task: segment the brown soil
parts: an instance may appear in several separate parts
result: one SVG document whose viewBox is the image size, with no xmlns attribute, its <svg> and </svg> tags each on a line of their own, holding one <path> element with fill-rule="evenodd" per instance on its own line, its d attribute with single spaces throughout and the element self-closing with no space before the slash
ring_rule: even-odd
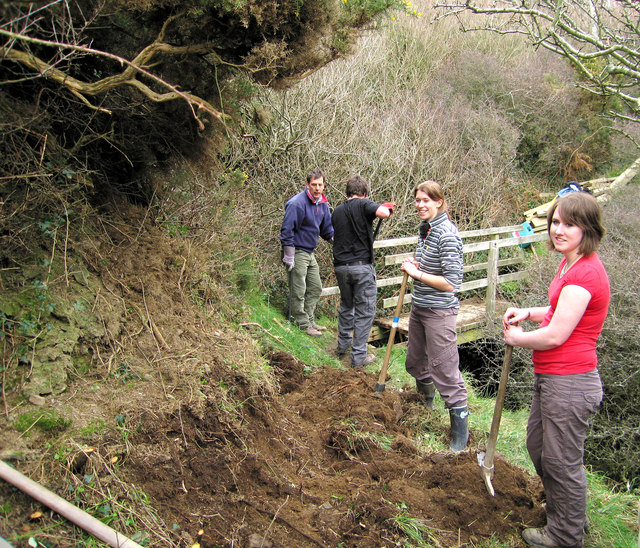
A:
<svg viewBox="0 0 640 548">
<path fill-rule="evenodd" d="M 167 511 L 166 519 L 185 525 L 191 532 L 203 527 L 206 540 L 215 546 L 248 545 L 251 535 L 263 538 L 274 546 L 349 546 L 368 547 L 395 546 L 404 536 L 394 520 L 405 506 L 407 515 L 423 520 L 443 546 L 471 545 L 492 537 L 505 539 L 525 524 L 540 524 L 543 517 L 539 508 L 540 491 L 536 482 L 503 460 L 497 462 L 493 484 L 497 495 L 492 498 L 487 494 L 475 453 L 418 455 L 407 418 L 416 410 L 416 403 L 395 393 L 373 394 L 376 379 L 362 371 L 327 369 L 305 378 L 301 364 L 283 352 L 272 355 L 271 363 L 282 383 L 281 397 L 272 400 L 255 398 L 248 401 L 246 421 L 234 431 L 219 425 L 214 400 L 208 400 L 201 409 L 184 408 L 181 415 L 159 422 L 150 417 L 143 430 L 131 440 L 136 449 L 129 462 L 129 480 L 140 486 Z M 392 448 L 383 448 L 379 439 L 387 439 Z"/>
<path fill-rule="evenodd" d="M 94 344 L 92 373 L 69 378 L 65 392 L 45 395 L 45 406 L 73 419 L 73 427 L 84 430 L 85 442 L 62 435 L 53 445 L 35 428 L 23 436 L 11 426 L 16 416 L 35 406 L 21 399 L 18 389 L 7 391 L 1 424 L 0 455 L 33 479 L 96 515 L 107 504 L 111 527 L 128 535 L 144 529 L 150 546 L 192 546 L 202 528 L 201 547 L 380 547 L 419 544 L 409 540 L 409 525 L 425 525 L 425 546 L 480 546 L 495 538 L 507 546 L 523 546 L 518 534 L 524 526 L 539 526 L 544 522 L 539 481 L 497 456 L 494 480 L 495 498 L 488 495 L 478 466 L 473 439 L 469 451 L 456 455 L 449 453 L 421 454 L 414 441 L 418 430 L 432 421 L 413 392 L 373 392 L 377 377 L 365 371 L 327 367 L 313 372 L 284 351 L 264 355 L 248 329 L 235 331 L 207 316 L 187 298 L 188 274 L 204 259 L 149 228 L 138 230 L 145 223 L 131 210 L 106 247 L 83 252 L 92 276 L 101 282 L 96 311 L 106 329 Z M 23 547 L 31 535 L 49 546 L 83 545 L 86 536 L 35 501 L 0 480 L 0 535 Z M 268 360 L 274 374 L 248 373 L 258 360 Z M 29 520 L 29 513 L 39 508 L 44 514 L 40 521 Z M 25 376 L 17 363 L 7 372 Z M 124 502 L 136 508 L 133 514 L 124 514 Z"/>
</svg>

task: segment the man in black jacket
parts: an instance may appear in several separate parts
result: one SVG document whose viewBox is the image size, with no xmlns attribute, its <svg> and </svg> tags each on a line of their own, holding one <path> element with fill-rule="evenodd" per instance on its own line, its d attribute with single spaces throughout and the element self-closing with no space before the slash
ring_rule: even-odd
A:
<svg viewBox="0 0 640 548">
<path fill-rule="evenodd" d="M 351 346 L 351 364 L 355 367 L 368 365 L 375 360 L 375 355 L 367 353 L 367 344 L 376 310 L 376 300 L 377 294 L 376 275 L 373 263 L 373 221 L 377 218 L 388 218 L 392 213 L 395 204 L 391 203 L 378 204 L 368 199 L 369 187 L 365 179 L 357 174 L 349 178 L 346 187 L 347 200 L 335 208 L 332 217 L 332 224 L 334 228 L 334 243 L 333 252 L 335 273 L 340 291 L 340 304 L 338 312 L 338 331 L 337 354 L 343 357 Z"/>
</svg>

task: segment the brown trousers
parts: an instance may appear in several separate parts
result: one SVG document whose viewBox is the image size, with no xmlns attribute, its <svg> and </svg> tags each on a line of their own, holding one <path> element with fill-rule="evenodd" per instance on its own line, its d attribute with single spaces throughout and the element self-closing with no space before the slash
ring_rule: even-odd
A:
<svg viewBox="0 0 640 548">
<path fill-rule="evenodd" d="M 563 547 L 582 547 L 586 515 L 587 483 L 583 462 L 584 448 L 589 418 L 598 408 L 603 395 L 599 372 L 595 369 L 588 373 L 569 375 L 535 375 L 534 392 L 527 428 L 527 448 L 537 473 L 541 477 L 546 496 L 547 532 L 551 539 Z"/>
<path fill-rule="evenodd" d="M 421 308 L 414 305 L 411 310 L 408 333 L 408 345 L 405 366 L 408 373 L 418 380 L 426 382 L 433 381 L 435 387 L 443 398 L 446 408 L 467 406 L 467 392 L 465 384 L 459 369 L 459 357 L 457 345 L 456 322 L 459 308 L 447 308 L 443 309 L 429 308 Z"/>
</svg>

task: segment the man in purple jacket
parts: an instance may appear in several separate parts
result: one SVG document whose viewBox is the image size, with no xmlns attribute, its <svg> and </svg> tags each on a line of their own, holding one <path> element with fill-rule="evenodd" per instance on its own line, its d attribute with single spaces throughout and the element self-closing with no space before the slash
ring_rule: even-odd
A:
<svg viewBox="0 0 640 548">
<path fill-rule="evenodd" d="M 289 272 L 290 312 L 298 327 L 311 336 L 320 337 L 326 328 L 315 323 L 314 315 L 316 306 L 321 294 L 322 286 L 318 265 L 314 253 L 320 236 L 329 242 L 333 241 L 334 231 L 327 199 L 323 193 L 325 182 L 324 172 L 317 168 L 308 173 L 305 189 L 288 200 L 285 206 L 285 212 L 281 230 L 282 259 Z"/>
</svg>

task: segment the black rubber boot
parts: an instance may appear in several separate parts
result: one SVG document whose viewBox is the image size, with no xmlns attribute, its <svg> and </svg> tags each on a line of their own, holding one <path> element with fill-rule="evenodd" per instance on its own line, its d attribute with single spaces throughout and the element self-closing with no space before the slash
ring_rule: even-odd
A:
<svg viewBox="0 0 640 548">
<path fill-rule="evenodd" d="M 467 445 L 469 436 L 468 425 L 468 418 L 469 412 L 467 406 L 463 406 L 459 407 L 453 407 L 449 409 L 451 426 L 451 431 L 452 439 L 450 445 L 450 449 L 455 452 L 464 451 Z"/>
<path fill-rule="evenodd" d="M 425 406 L 432 411 L 435 408 L 433 403 L 436 391 L 433 381 L 424 382 L 426 381 L 416 380 L 416 389 L 418 393 L 423 395 L 424 397 Z"/>
</svg>

